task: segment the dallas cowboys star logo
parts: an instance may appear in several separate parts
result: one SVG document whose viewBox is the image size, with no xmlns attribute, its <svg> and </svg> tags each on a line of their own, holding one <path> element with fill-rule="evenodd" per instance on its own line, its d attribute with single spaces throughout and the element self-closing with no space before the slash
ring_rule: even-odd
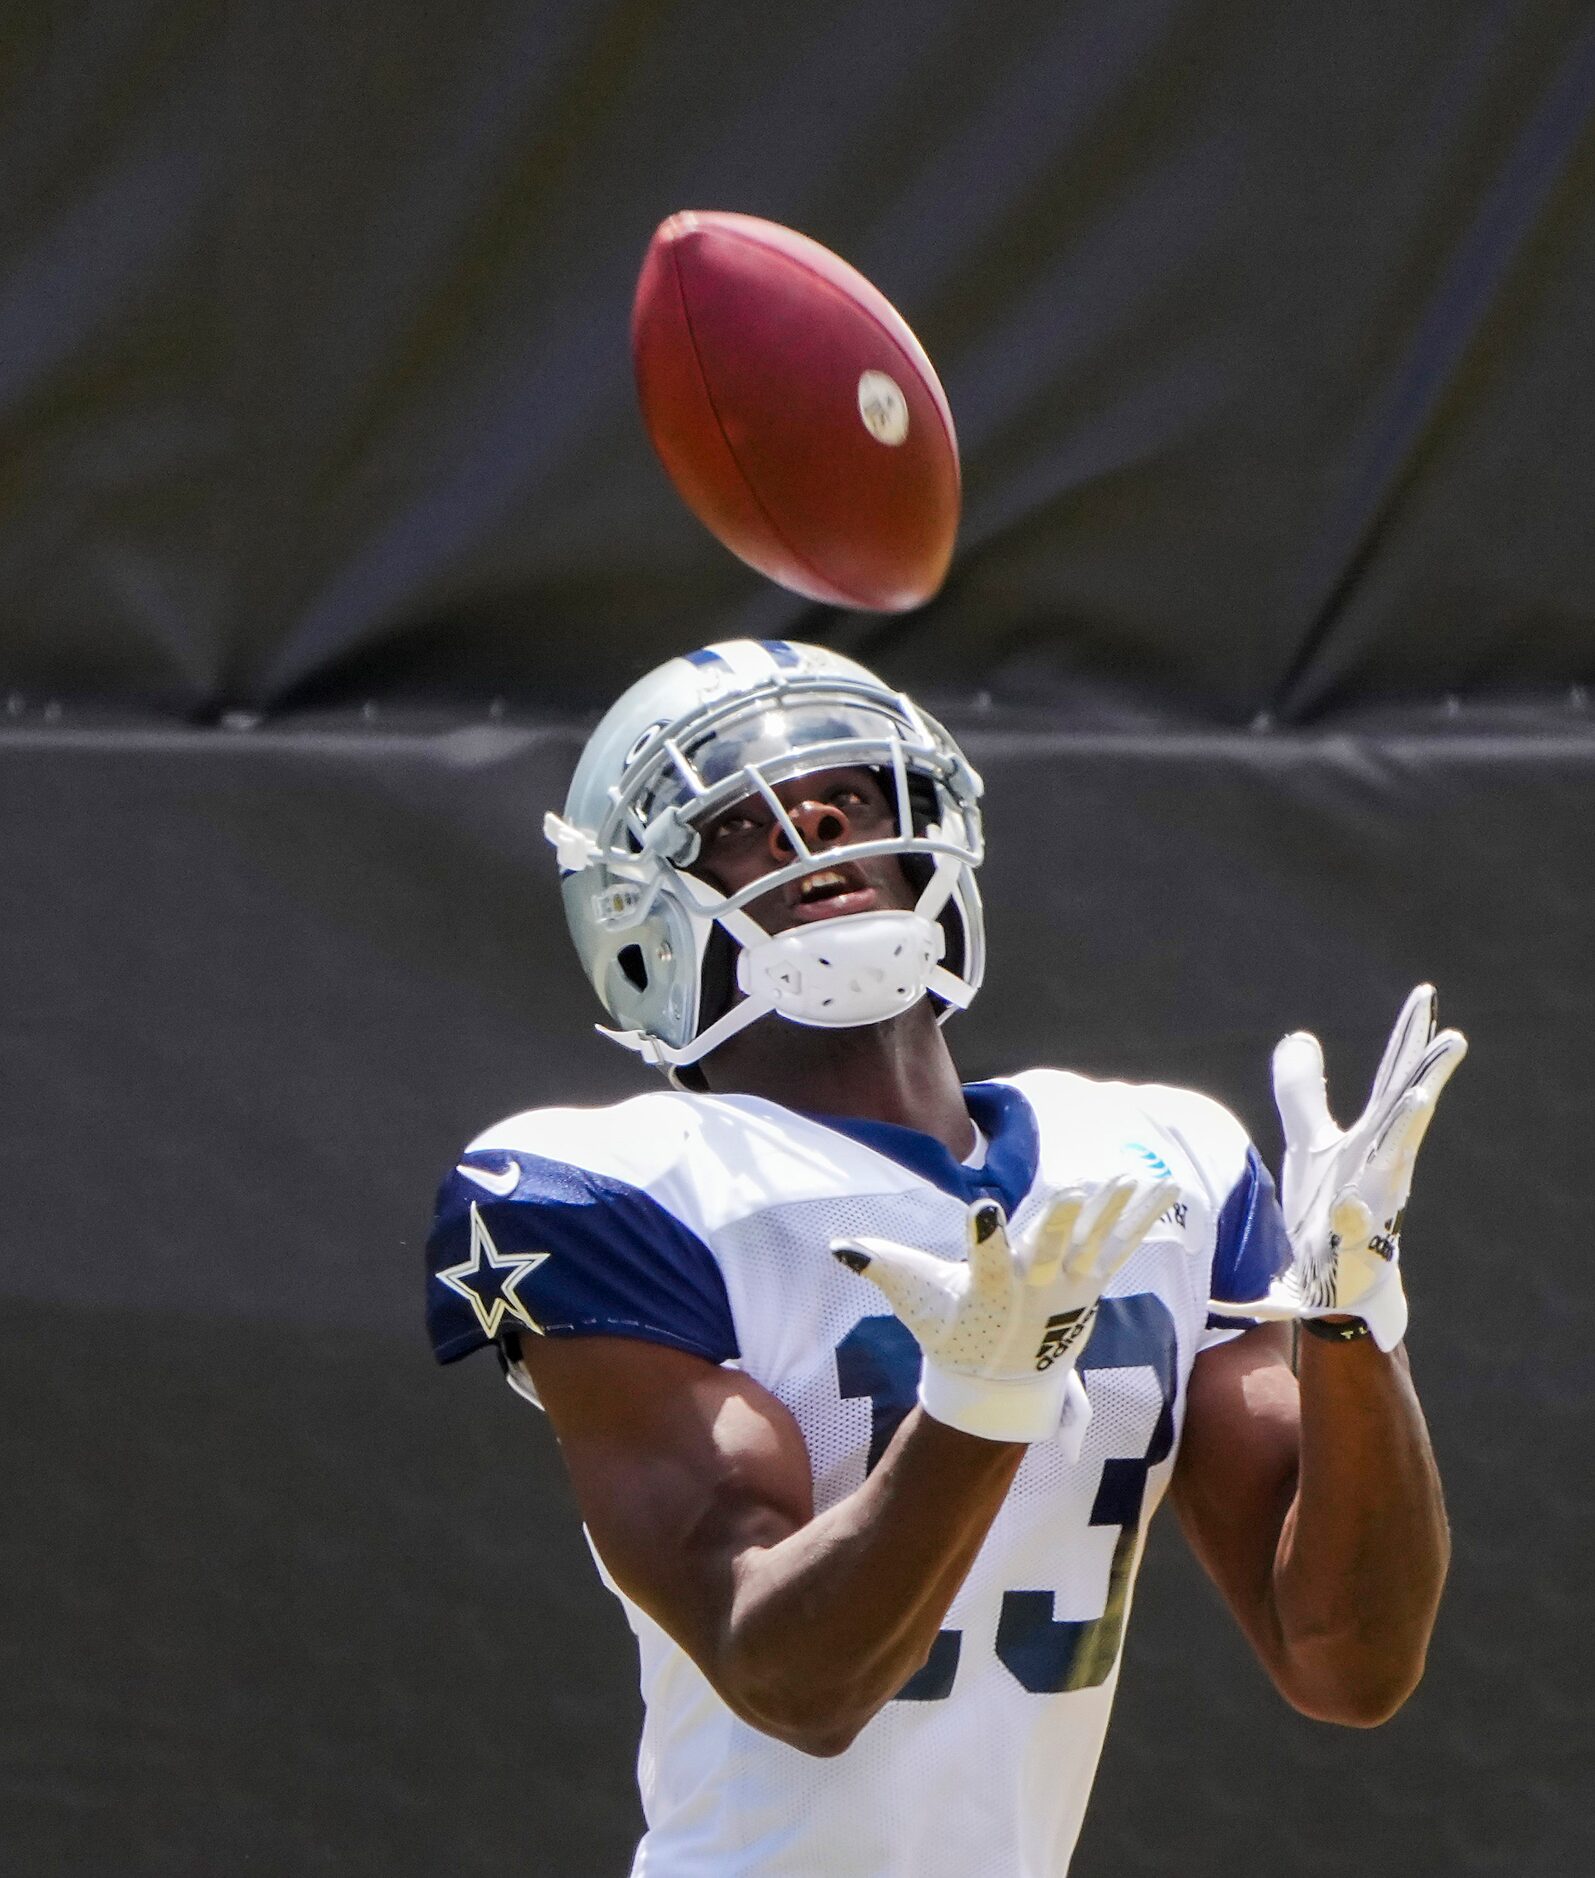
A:
<svg viewBox="0 0 1595 1878">
<path fill-rule="evenodd" d="M 506 1316 L 540 1336 L 544 1333 L 518 1295 L 519 1286 L 551 1255 L 544 1251 L 505 1255 L 498 1250 L 476 1204 L 470 1206 L 470 1253 L 464 1262 L 436 1273 L 441 1281 L 470 1303 L 487 1339 L 495 1339 Z"/>
</svg>

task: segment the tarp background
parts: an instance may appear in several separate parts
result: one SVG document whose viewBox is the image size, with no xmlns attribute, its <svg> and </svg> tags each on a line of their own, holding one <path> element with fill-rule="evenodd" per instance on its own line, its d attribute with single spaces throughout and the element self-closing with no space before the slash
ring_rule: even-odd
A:
<svg viewBox="0 0 1595 1878">
<path fill-rule="evenodd" d="M 1224 0 L 773 0 L 753 11 L 733 0 L 468 0 L 325 8 L 297 0 L 102 0 L 74 8 L 23 0 L 9 11 L 0 123 L 0 675 L 16 691 L 137 697 L 192 714 L 397 691 L 597 703 L 621 676 L 707 637 L 825 635 L 891 661 L 896 678 L 999 691 L 1098 676 L 1199 714 L 1298 717 L 1374 692 L 1554 684 L 1591 676 L 1591 320 L 1595 313 L 1595 19 L 1579 0 L 1412 0 L 1397 10 Z M 735 207 L 796 224 L 846 254 L 902 305 L 943 372 L 966 451 L 968 522 L 946 596 L 907 621 L 835 620 L 738 570 L 679 507 L 639 438 L 625 358 L 631 283 L 651 227 L 679 207 Z"/>
<path fill-rule="evenodd" d="M 929 694 L 990 781 L 993 977 L 956 1037 L 972 1076 L 1039 1061 L 1202 1086 L 1234 1104 L 1272 1153 L 1266 1051 L 1282 1028 L 1313 1023 L 1350 1109 L 1405 989 L 1429 975 L 1475 1044 L 1427 1148 L 1410 1234 L 1415 1360 L 1450 1490 L 1458 1557 L 1428 1680 L 1397 1721 L 1371 1736 L 1315 1728 L 1282 1709 L 1168 1530 L 1157 1529 L 1079 1872 L 1563 1873 L 1591 1867 L 1588 1544 L 1591 897 L 1595 227 L 1591 209 L 1595 21 L 1551 0 L 1341 10 L 1209 0 L 701 4 L 112 5 L 21 4 L 6 18 L 0 97 L 0 1490 L 0 1870 L 68 1874 L 620 1872 L 633 1837 L 634 1670 L 622 1625 L 592 1575 L 550 1439 L 485 1365 L 434 1374 L 420 1332 L 419 1248 L 432 1184 L 465 1136 L 508 1109 L 647 1086 L 592 1032 L 538 831 L 597 705 L 658 657 L 742 630 L 824 638 Z M 968 518 L 946 595 L 903 621 L 829 614 L 760 585 L 679 509 L 639 434 L 624 352 L 631 279 L 651 226 L 679 206 L 736 207 L 795 223 L 846 253 L 899 301 L 942 367 L 965 444 Z"/>
<path fill-rule="evenodd" d="M 0 1868 L 22 1872 L 620 1872 L 632 1831 L 633 1667 L 623 1625 L 590 1570 L 548 1432 L 482 1362 L 434 1374 L 419 1325 L 420 1249 L 434 1177 L 483 1121 L 533 1100 L 602 1100 L 647 1084 L 587 1028 L 594 1010 L 566 947 L 535 813 L 561 785 L 579 737 L 482 725 L 443 732 L 16 734 L 0 745 L 0 832 L 14 917 L 0 936 L 6 1054 L 3 1490 L 15 1516 L 0 1539 L 5 1644 Z M 1387 1730 L 1348 1735 L 1289 1717 L 1188 1565 L 1165 1515 L 1130 1639 L 1125 1683 L 1080 1871 L 1542 1872 L 1583 1870 L 1595 1846 L 1582 1787 L 1591 1747 L 1586 1577 L 1591 1294 L 1583 1255 L 1595 929 L 1583 868 L 1595 741 L 1583 735 L 1061 736 L 996 729 L 957 724 L 990 783 L 992 980 L 955 1035 L 970 1075 L 1037 1060 L 1201 1085 L 1232 1103 L 1274 1153 L 1265 1055 L 1282 1028 L 1309 1019 L 1324 1036 L 1342 1109 L 1356 1104 L 1404 989 L 1431 973 L 1475 1045 L 1430 1140 L 1409 1234 L 1415 1354 L 1458 1529 L 1453 1582 L 1427 1682 Z"/>
</svg>

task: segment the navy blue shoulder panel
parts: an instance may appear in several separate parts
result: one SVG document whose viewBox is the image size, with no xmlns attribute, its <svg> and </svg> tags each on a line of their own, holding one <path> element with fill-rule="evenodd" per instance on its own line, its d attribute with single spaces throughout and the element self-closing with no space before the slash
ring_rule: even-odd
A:
<svg viewBox="0 0 1595 1878">
<path fill-rule="evenodd" d="M 1271 1280 L 1290 1264 L 1291 1250 L 1273 1180 L 1254 1148 L 1248 1147 L 1245 1169 L 1227 1197 L 1219 1214 L 1209 1296 L 1238 1303 L 1257 1300 L 1265 1294 Z M 1208 1327 L 1250 1327 L 1254 1319 L 1213 1315 L 1208 1317 Z"/>
<path fill-rule="evenodd" d="M 468 1153 L 442 1183 L 428 1246 L 427 1325 L 437 1360 L 451 1362 L 514 1332 L 556 1335 L 611 1334 L 664 1343 L 721 1363 L 739 1355 L 723 1274 L 705 1242 L 647 1194 L 621 1181 L 538 1155 L 494 1149 Z"/>
</svg>

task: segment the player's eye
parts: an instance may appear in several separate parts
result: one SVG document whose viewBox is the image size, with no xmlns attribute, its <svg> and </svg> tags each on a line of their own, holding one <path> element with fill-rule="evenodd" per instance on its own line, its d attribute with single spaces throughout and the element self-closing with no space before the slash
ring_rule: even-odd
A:
<svg viewBox="0 0 1595 1878">
<path fill-rule="evenodd" d="M 878 795 L 855 784 L 840 785 L 828 794 L 827 801 L 854 817 L 862 815 L 868 818 L 877 818 L 885 813 L 885 804 Z"/>
</svg>

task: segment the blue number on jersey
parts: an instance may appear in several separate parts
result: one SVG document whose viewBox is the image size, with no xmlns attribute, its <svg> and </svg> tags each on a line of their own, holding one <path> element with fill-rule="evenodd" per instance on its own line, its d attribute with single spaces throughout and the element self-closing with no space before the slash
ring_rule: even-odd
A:
<svg viewBox="0 0 1595 1878">
<path fill-rule="evenodd" d="M 864 1317 L 855 1323 L 834 1353 L 839 1391 L 843 1399 L 867 1397 L 871 1407 L 871 1434 L 865 1473 L 873 1472 L 901 1421 L 915 1402 L 921 1360 L 918 1344 L 908 1327 L 894 1315 Z"/>
<path fill-rule="evenodd" d="M 1165 1459 L 1172 1448 L 1177 1380 L 1175 1327 L 1167 1308 L 1153 1293 L 1103 1299 L 1079 1369 L 1150 1368 L 1158 1380 L 1162 1402 L 1147 1448 L 1140 1458 L 1107 1458 L 1089 1523 L 1119 1527 L 1104 1612 L 1094 1620 L 1055 1620 L 1053 1592 L 1015 1590 L 1004 1593 L 996 1641 L 997 1656 L 1025 1689 L 1038 1694 L 1098 1687 L 1110 1673 L 1121 1644 L 1130 1579 L 1143 1515 L 1146 1479 L 1150 1467 Z M 874 1316 L 857 1321 L 835 1352 L 839 1392 L 843 1398 L 867 1397 L 871 1410 L 871 1433 L 866 1472 L 874 1468 L 915 1399 L 921 1359 L 913 1334 L 894 1316 Z M 961 1644 L 959 1630 L 940 1631 L 925 1665 L 898 1693 L 898 1700 L 937 1700 L 951 1693 Z"/>
<path fill-rule="evenodd" d="M 1150 1467 L 1166 1458 L 1172 1448 L 1177 1384 L 1175 1327 L 1167 1308 L 1154 1293 L 1102 1299 L 1097 1321 L 1079 1362 L 1079 1370 L 1150 1367 L 1160 1383 L 1161 1406 L 1145 1453 L 1139 1458 L 1106 1458 L 1089 1523 L 1120 1527 L 1110 1567 L 1104 1612 L 1094 1620 L 1055 1620 L 1052 1591 L 1011 1590 L 1004 1594 L 996 1639 L 996 1654 L 1024 1688 L 1036 1694 L 1096 1688 L 1108 1677 L 1119 1652 Z"/>
<path fill-rule="evenodd" d="M 873 1470 L 916 1398 L 921 1359 L 919 1347 L 909 1329 L 895 1315 L 864 1317 L 853 1326 L 835 1352 L 839 1393 L 844 1399 L 866 1397 L 870 1404 L 872 1428 L 865 1472 Z M 962 1634 L 956 1629 L 940 1630 L 925 1664 L 903 1686 L 894 1699 L 915 1701 L 940 1700 L 951 1692 L 959 1658 Z"/>
</svg>

